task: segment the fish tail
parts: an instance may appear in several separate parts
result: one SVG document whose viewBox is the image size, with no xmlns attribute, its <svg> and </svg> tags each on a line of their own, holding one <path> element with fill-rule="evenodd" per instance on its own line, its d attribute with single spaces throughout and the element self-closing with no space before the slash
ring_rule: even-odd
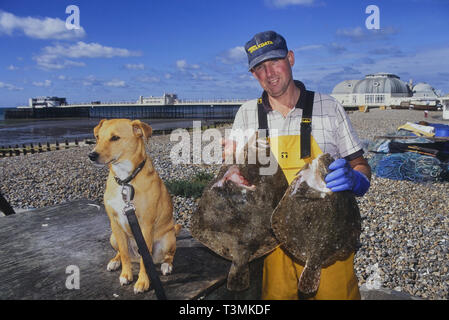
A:
<svg viewBox="0 0 449 320">
<path fill-rule="evenodd" d="M 228 276 L 227 283 L 227 289 L 231 291 L 242 291 L 248 288 L 250 284 L 249 267 L 248 263 L 242 264 L 238 264 L 235 262 L 233 262 L 230 269 Z"/>
<path fill-rule="evenodd" d="M 305 298 L 309 298 L 314 296 L 318 290 L 320 282 L 321 268 L 319 265 L 315 265 L 311 266 L 308 260 L 303 270 L 300 277 L 298 284 L 298 293 L 299 297 Z"/>
</svg>

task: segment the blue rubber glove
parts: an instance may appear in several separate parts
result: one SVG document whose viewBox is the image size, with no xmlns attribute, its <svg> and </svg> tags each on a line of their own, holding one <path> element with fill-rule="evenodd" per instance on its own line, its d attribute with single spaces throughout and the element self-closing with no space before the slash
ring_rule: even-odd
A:
<svg viewBox="0 0 449 320">
<path fill-rule="evenodd" d="M 329 165 L 329 169 L 333 170 L 325 176 L 326 187 L 330 189 L 334 192 L 349 190 L 353 192 L 357 196 L 363 196 L 368 190 L 370 186 L 370 182 L 366 176 L 362 173 L 356 170 L 353 170 L 345 159 L 341 158 L 336 160 Z"/>
</svg>

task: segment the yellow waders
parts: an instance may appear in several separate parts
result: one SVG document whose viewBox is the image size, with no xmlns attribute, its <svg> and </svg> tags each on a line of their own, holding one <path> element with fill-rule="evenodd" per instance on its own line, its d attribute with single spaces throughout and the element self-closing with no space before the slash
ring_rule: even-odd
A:
<svg viewBox="0 0 449 320">
<path fill-rule="evenodd" d="M 278 247 L 264 259 L 263 278 L 262 299 L 283 300 L 291 300 L 298 299 L 297 289 L 298 281 L 304 267 L 292 261 L 289 256 L 285 254 L 282 248 Z M 328 300 L 334 299 L 339 300 L 351 299 L 352 300 L 360 299 L 360 295 L 358 287 L 358 281 L 353 268 L 354 253 L 346 261 L 338 261 L 334 264 L 326 268 L 322 269 L 319 287 L 316 296 L 311 299 Z M 322 153 L 315 139 L 311 136 L 311 157 L 300 160 L 300 139 L 298 135 L 292 135 L 290 136 L 282 136 L 270 138 L 270 147 L 286 177 L 289 184 L 292 182 L 297 172 L 307 163 L 309 163 L 315 158 Z"/>
</svg>

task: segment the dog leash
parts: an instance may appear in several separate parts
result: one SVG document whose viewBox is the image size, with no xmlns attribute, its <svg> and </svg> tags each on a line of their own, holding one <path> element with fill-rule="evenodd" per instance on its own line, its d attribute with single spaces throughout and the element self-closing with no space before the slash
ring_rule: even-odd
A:
<svg viewBox="0 0 449 320">
<path fill-rule="evenodd" d="M 151 254 L 147 246 L 135 213 L 135 207 L 132 201 L 134 197 L 134 189 L 132 185 L 128 184 L 142 169 L 146 160 L 144 160 L 134 171 L 129 177 L 124 180 L 120 180 L 117 176 L 115 179 L 118 184 L 122 186 L 122 197 L 125 203 L 124 212 L 126 216 L 137 245 L 139 253 L 142 257 L 144 266 L 150 279 L 156 295 L 159 300 L 167 300 L 167 298 L 158 274 L 155 267 Z"/>
</svg>

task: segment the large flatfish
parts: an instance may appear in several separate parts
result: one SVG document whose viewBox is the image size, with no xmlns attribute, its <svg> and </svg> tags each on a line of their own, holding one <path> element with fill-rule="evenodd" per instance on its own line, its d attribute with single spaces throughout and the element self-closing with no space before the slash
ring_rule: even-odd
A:
<svg viewBox="0 0 449 320">
<path fill-rule="evenodd" d="M 355 251 L 358 245 L 361 228 L 359 209 L 353 193 L 349 191 L 333 192 L 325 186 L 324 178 L 329 171 L 328 166 L 334 159 L 328 154 L 324 154 L 314 160 L 310 165 L 308 164 L 299 172 L 286 191 L 284 196 L 273 213 L 271 223 L 274 233 L 284 249 L 293 257 L 295 261 L 305 267 L 298 281 L 298 292 L 301 297 L 309 297 L 315 295 L 318 289 L 320 281 L 321 269 L 333 264 L 338 260 L 346 260 L 351 253 Z"/>
<path fill-rule="evenodd" d="M 244 161 L 222 166 L 216 178 L 205 189 L 199 202 L 198 208 L 192 217 L 191 230 L 193 237 L 221 256 L 232 261 L 227 282 L 227 289 L 235 291 L 240 291 L 249 288 L 249 262 L 268 253 L 277 247 L 278 243 L 270 227 L 270 220 L 272 212 L 279 202 L 288 186 L 287 180 L 274 157 L 265 138 L 259 138 L 255 133 L 240 153 Z M 260 154 L 264 154 L 269 163 L 264 165 L 267 161 L 261 161 Z M 255 162 L 249 159 L 257 152 Z"/>
</svg>

